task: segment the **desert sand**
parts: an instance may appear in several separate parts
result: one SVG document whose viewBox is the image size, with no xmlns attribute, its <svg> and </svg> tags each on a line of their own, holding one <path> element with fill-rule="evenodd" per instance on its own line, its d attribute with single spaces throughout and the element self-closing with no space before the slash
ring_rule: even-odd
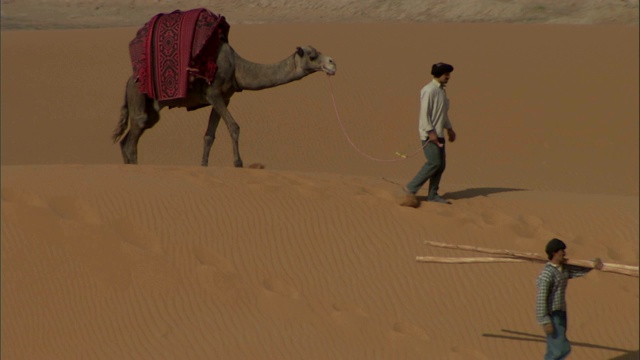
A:
<svg viewBox="0 0 640 360">
<path fill-rule="evenodd" d="M 523 1 L 430 1 L 429 12 L 417 2 L 332 2 L 322 5 L 304 1 L 250 1 L 212 3 L 183 1 L 64 1 L 2 1 L 1 182 L 2 359 L 541 359 L 545 348 L 543 332 L 535 319 L 535 280 L 543 264 L 429 264 L 416 262 L 416 256 L 479 256 L 473 253 L 428 247 L 425 240 L 540 253 L 551 237 L 566 241 L 570 258 L 639 265 L 639 47 L 637 1 L 537 2 L 536 7 Z M 123 165 L 119 145 L 111 143 L 131 68 L 127 44 L 152 14 L 200 6 L 225 15 L 231 26 L 230 43 L 246 60 L 273 64 L 293 53 L 298 45 L 312 45 L 336 60 L 338 71 L 332 78 L 320 73 L 277 88 L 236 94 L 229 105 L 241 128 L 240 150 L 247 168 L 233 168 L 230 136 L 224 125 L 219 128 L 208 167 L 199 166 L 209 110 L 163 109 L 160 122 L 140 138 L 139 165 Z M 574 359 L 639 359 L 639 278 L 595 271 L 569 283 L 567 298 Z M 402 189 L 424 162 L 417 131 L 420 88 L 429 81 L 430 65 L 443 60 L 456 66 L 447 90 L 458 140 L 447 144 L 447 166 L 440 192 L 452 205 L 423 202 L 418 209 L 399 207 Z M 250 163 L 263 163 L 266 169 L 249 169 Z"/>
</svg>

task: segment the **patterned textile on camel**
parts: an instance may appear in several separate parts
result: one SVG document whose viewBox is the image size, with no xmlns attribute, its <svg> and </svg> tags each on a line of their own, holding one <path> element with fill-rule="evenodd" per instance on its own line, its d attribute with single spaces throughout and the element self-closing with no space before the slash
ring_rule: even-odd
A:
<svg viewBox="0 0 640 360">
<path fill-rule="evenodd" d="M 168 14 L 163 13 L 155 15 L 152 19 L 139 29 L 136 36 L 129 44 L 131 60 L 134 74 L 138 83 L 140 92 L 158 101 L 185 98 L 187 94 L 190 76 L 201 77 L 209 83 L 213 81 L 217 69 L 216 60 L 219 45 L 221 41 L 227 42 L 230 27 L 223 16 L 216 15 L 203 8 L 183 12 L 178 10 Z"/>
</svg>

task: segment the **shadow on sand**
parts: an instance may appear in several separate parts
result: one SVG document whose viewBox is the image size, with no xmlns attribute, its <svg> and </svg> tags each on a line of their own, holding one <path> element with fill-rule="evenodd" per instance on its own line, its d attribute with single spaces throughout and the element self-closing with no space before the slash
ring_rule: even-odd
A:
<svg viewBox="0 0 640 360">
<path fill-rule="evenodd" d="M 536 342 L 545 343 L 546 341 L 545 335 L 531 334 L 523 332 L 502 329 L 501 331 L 508 334 L 512 334 L 513 335 L 493 334 L 482 334 L 482 336 L 487 337 L 509 340 Z M 621 355 L 608 360 L 639 360 L 640 351 L 636 350 L 636 351 L 625 349 L 588 343 L 571 341 L 572 346 L 615 351 L 625 353 Z"/>
<path fill-rule="evenodd" d="M 627 353 L 610 359 L 608 360 L 636 360 L 640 359 L 640 351 L 638 350 L 635 351 Z"/>
<path fill-rule="evenodd" d="M 528 191 L 525 189 L 512 188 L 490 187 L 486 187 L 482 188 L 471 188 L 459 191 L 451 192 L 447 192 L 441 196 L 446 199 L 453 200 L 465 199 L 482 196 L 487 196 L 493 194 L 506 192 L 519 191 Z"/>
</svg>

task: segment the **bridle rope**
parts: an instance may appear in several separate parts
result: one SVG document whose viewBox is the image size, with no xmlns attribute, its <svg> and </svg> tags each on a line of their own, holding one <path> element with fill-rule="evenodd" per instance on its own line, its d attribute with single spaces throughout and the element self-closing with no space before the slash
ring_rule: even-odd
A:
<svg viewBox="0 0 640 360">
<path fill-rule="evenodd" d="M 410 157 L 415 155 L 423 150 L 427 143 L 414 152 L 410 154 L 403 154 L 399 152 L 394 153 L 400 158 L 388 159 L 383 159 L 377 158 L 367 154 L 360 149 L 352 140 L 347 131 L 341 119 L 340 115 L 338 111 L 333 89 L 331 81 L 331 76 L 328 76 L 331 97 L 333 102 L 335 113 L 343 133 L 350 144 L 355 150 L 363 156 L 369 159 L 374 161 L 387 162 L 392 162 L 405 160 Z"/>
</svg>

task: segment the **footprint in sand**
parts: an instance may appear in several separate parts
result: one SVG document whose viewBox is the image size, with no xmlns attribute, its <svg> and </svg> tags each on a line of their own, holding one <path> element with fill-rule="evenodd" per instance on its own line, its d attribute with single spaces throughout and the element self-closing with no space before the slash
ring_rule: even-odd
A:
<svg viewBox="0 0 640 360">
<path fill-rule="evenodd" d="M 507 225 L 513 222 L 513 219 L 507 215 L 496 211 L 489 210 L 482 213 L 481 216 L 482 219 L 486 225 L 497 226 Z"/>
<path fill-rule="evenodd" d="M 608 247 L 606 252 L 607 258 L 612 260 L 615 261 L 619 261 L 621 260 L 621 256 L 620 255 L 614 248 Z"/>
<path fill-rule="evenodd" d="M 124 243 L 132 246 L 141 251 L 153 254 L 158 254 L 162 253 L 162 246 L 159 240 L 153 235 L 141 229 L 140 227 L 136 226 L 127 219 L 123 218 L 119 218 L 110 222 L 108 224 L 116 234 L 118 234 L 119 239 Z"/>
<path fill-rule="evenodd" d="M 83 200 L 78 198 L 65 196 L 60 196 L 49 199 L 48 206 L 60 217 L 67 220 L 77 221 L 94 225 L 101 224 L 101 221 L 98 213 Z"/>
<path fill-rule="evenodd" d="M 426 331 L 420 327 L 412 323 L 408 322 L 398 322 L 394 324 L 393 329 L 394 331 L 402 334 L 419 338 L 425 340 L 430 340 L 430 338 Z"/>
<path fill-rule="evenodd" d="M 12 204 L 11 213 L 11 221 L 28 241 L 39 241 L 43 239 L 52 242 L 51 246 L 63 256 L 67 262 L 73 262 L 80 265 L 92 279 L 112 290 L 121 291 L 128 289 L 131 284 L 133 267 L 131 260 L 131 254 L 121 243 L 128 237 L 139 239 L 138 235 L 133 233 L 133 226 L 127 221 L 102 222 L 98 212 L 83 199 L 71 196 L 42 197 L 33 193 L 15 192 L 3 188 L 3 200 Z M 41 226 L 33 226 L 34 222 Z M 144 248 L 136 244 L 138 248 Z"/>
<path fill-rule="evenodd" d="M 481 351 L 476 349 L 464 348 L 459 348 L 455 346 L 450 349 L 451 353 L 449 359 L 463 359 L 488 360 L 491 359 Z"/>
<path fill-rule="evenodd" d="M 3 187 L 0 192 L 2 202 L 15 203 L 20 203 L 35 207 L 43 208 L 47 207 L 46 202 L 38 195 L 33 193 L 21 191 Z"/>
<path fill-rule="evenodd" d="M 281 177 L 283 181 L 287 183 L 291 186 L 299 186 L 316 187 L 318 184 L 318 182 L 310 179 L 308 178 L 293 174 L 282 174 Z"/>
<path fill-rule="evenodd" d="M 265 278 L 263 281 L 263 287 L 269 291 L 288 298 L 295 299 L 299 299 L 300 295 L 297 289 L 282 280 L 274 278 Z"/>
<path fill-rule="evenodd" d="M 262 194 L 275 193 L 288 190 L 284 187 L 285 186 L 272 184 L 264 183 L 256 183 L 254 184 L 248 184 L 246 187 L 256 193 Z"/>
<path fill-rule="evenodd" d="M 196 246 L 192 252 L 196 261 L 195 274 L 189 281 L 195 281 L 201 289 L 211 297 L 229 304 L 234 303 L 240 298 L 244 298 L 249 295 L 248 289 L 245 282 L 242 277 L 236 270 L 232 262 L 214 250 L 205 246 Z"/>
<path fill-rule="evenodd" d="M 576 245 L 581 246 L 585 244 L 585 242 L 584 238 L 578 235 L 578 236 L 571 234 L 567 234 L 562 237 L 564 239 L 570 240 L 571 244 L 575 246 Z"/>
<path fill-rule="evenodd" d="M 359 307 L 355 305 L 347 303 L 341 302 L 339 303 L 335 303 L 331 306 L 337 313 L 346 314 L 354 314 L 359 316 L 366 317 L 369 315 Z"/>
<path fill-rule="evenodd" d="M 200 264 L 200 265 L 212 267 L 219 271 L 226 273 L 236 273 L 236 270 L 234 266 L 231 261 L 215 252 L 215 251 L 204 246 L 196 246 L 194 249 L 193 254 Z"/>
<path fill-rule="evenodd" d="M 225 183 L 214 176 L 206 169 L 199 169 L 197 170 L 185 171 L 184 174 L 188 177 L 188 181 L 189 181 L 205 188 L 218 187 Z"/>
<path fill-rule="evenodd" d="M 507 227 L 520 237 L 529 239 L 537 237 L 540 231 L 544 230 L 543 225 L 544 224 L 543 220 L 535 216 L 527 215 L 520 215 L 517 219 L 510 216 L 496 211 L 486 211 L 481 214 L 481 218 L 485 225 L 503 227 Z"/>
<path fill-rule="evenodd" d="M 511 229 L 518 235 L 524 238 L 532 238 L 536 237 L 540 229 L 542 228 L 543 222 L 540 218 L 533 216 L 521 216 L 518 220 L 514 220 L 514 223 L 510 225 Z"/>
<path fill-rule="evenodd" d="M 368 326 L 370 319 L 367 313 L 363 309 L 356 305 L 344 302 L 333 303 L 332 307 L 334 311 L 330 315 L 331 319 L 342 326 L 351 327 L 355 327 Z"/>
</svg>

